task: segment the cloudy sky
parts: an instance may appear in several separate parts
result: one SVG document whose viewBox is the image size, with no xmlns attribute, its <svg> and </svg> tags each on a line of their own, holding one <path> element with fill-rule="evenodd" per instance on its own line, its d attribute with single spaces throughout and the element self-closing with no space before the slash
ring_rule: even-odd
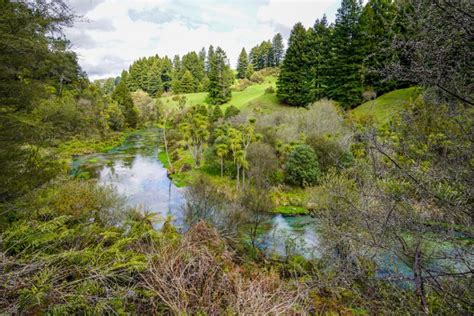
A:
<svg viewBox="0 0 474 316">
<path fill-rule="evenodd" d="M 137 58 L 157 54 L 161 56 L 167 55 L 171 57 L 177 54 L 182 55 L 190 51 L 197 51 L 212 44 L 224 48 L 234 68 L 241 47 L 250 48 L 263 40 L 270 39 L 275 33 L 280 32 L 286 40 L 293 25 L 299 21 L 308 26 L 312 25 L 315 19 L 326 13 L 329 21 L 333 21 L 340 0 L 189 0 L 69 0 L 70 4 L 82 18 L 73 27 L 66 30 L 66 35 L 72 42 L 74 51 L 78 53 L 80 63 L 91 79 L 101 78 L 119 75 L 122 69 L 127 69 L 130 63 Z"/>
</svg>

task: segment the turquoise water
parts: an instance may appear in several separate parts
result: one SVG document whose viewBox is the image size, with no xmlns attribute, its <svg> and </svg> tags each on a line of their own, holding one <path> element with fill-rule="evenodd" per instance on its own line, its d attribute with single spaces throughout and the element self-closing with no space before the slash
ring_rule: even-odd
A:
<svg viewBox="0 0 474 316">
<path fill-rule="evenodd" d="M 125 143 L 106 153 L 93 154 L 76 157 L 73 161 L 72 172 L 76 177 L 97 178 L 100 183 L 113 186 L 121 194 L 127 198 L 127 202 L 130 206 L 153 212 L 159 215 L 163 220 L 157 222 L 156 228 L 161 227 L 164 219 L 170 216 L 177 227 L 184 227 L 184 218 L 185 188 L 177 188 L 167 176 L 167 171 L 157 158 L 161 132 L 157 129 L 151 129 L 131 135 Z M 269 215 L 266 225 L 267 229 L 258 238 L 257 245 L 268 254 L 283 257 L 290 255 L 301 255 L 308 259 L 319 258 L 320 254 L 320 243 L 317 231 L 317 219 L 308 216 L 286 217 L 279 215 Z M 412 273 L 410 268 L 400 261 L 394 254 L 378 253 L 374 257 L 378 263 L 377 274 L 382 278 L 390 276 L 410 277 Z M 452 266 L 456 264 L 451 261 L 443 263 Z"/>
<path fill-rule="evenodd" d="M 160 140 L 160 131 L 156 129 L 150 129 L 130 136 L 125 143 L 106 153 L 102 153 L 79 156 L 73 160 L 72 173 L 75 177 L 96 178 L 101 184 L 114 186 L 118 193 L 127 198 L 127 203 L 131 206 L 157 213 L 162 219 L 171 216 L 176 227 L 181 227 L 185 224 L 183 219 L 185 198 L 184 193 L 186 189 L 176 187 L 167 176 L 167 171 L 157 157 Z M 267 253 L 282 256 L 297 254 L 303 255 L 308 258 L 318 258 L 318 240 L 315 228 L 315 220 L 309 216 L 295 217 L 284 217 L 280 215 L 273 215 L 268 218 L 269 229 L 260 236 L 258 243 Z M 158 221 L 156 228 L 160 227 L 164 221 Z"/>
</svg>

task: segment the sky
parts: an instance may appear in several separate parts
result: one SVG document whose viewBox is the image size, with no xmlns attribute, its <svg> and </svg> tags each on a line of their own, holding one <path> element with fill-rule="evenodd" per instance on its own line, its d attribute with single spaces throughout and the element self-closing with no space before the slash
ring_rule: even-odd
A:
<svg viewBox="0 0 474 316">
<path fill-rule="evenodd" d="M 262 41 L 270 39 L 279 31 L 286 41 L 293 25 L 300 21 L 307 27 L 313 25 L 316 18 L 321 18 L 323 14 L 327 15 L 329 22 L 333 22 L 341 0 L 222 0 L 218 1 L 204 0 L 68 0 L 70 5 L 80 17 L 74 26 L 65 30 L 65 34 L 72 44 L 72 48 L 78 55 L 80 64 L 91 80 L 117 76 L 135 60 L 141 57 L 156 55 L 172 57 L 177 54 L 181 56 L 190 51 L 198 51 L 210 45 L 222 47 L 227 54 L 233 69 L 243 46 L 248 50 Z"/>
</svg>

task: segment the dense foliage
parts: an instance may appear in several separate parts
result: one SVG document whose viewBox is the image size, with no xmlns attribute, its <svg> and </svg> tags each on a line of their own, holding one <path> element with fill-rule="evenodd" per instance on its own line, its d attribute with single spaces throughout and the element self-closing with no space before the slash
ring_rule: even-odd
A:
<svg viewBox="0 0 474 316">
<path fill-rule="evenodd" d="M 289 155 L 285 166 L 286 176 L 287 181 L 292 184 L 299 185 L 303 187 L 311 186 L 315 184 L 320 173 L 319 168 L 317 157 L 313 149 L 307 145 L 299 145 L 293 149 Z"/>
<path fill-rule="evenodd" d="M 463 2 L 369 0 L 364 6 L 356 0 L 343 0 L 333 26 L 323 17 L 308 29 L 298 22 L 291 32 L 284 61 L 281 34 L 240 55 L 237 73 L 242 90 L 262 81 L 270 84 L 262 98 L 276 100 L 271 84 L 280 64 L 277 96 L 286 103 L 303 107 L 263 106 L 259 100 L 235 107 L 229 103 L 234 77 L 224 51 L 219 46 L 173 58 L 154 56 L 137 60 L 119 77 L 89 82 L 60 30 L 75 18 L 63 0 L 33 1 L 1 1 L 0 6 L 0 252 L 0 314 L 263 314 L 473 314 L 472 267 L 473 238 L 472 211 L 474 116 L 470 80 L 472 8 Z M 127 131 L 148 126 L 160 127 L 161 148 L 158 155 L 174 184 L 186 186 L 182 213 L 186 228 L 178 232 L 172 218 L 158 219 L 155 213 L 131 204 L 114 189 L 92 180 L 75 179 L 67 174 L 71 155 L 104 150 L 122 141 Z M 408 83 L 420 84 L 413 99 L 405 99 L 391 119 L 381 123 L 343 111 L 364 99 L 374 99 L 377 94 Z M 273 223 L 283 218 L 281 214 L 306 221 L 290 228 L 315 242 L 302 253 L 297 235 L 283 236 L 280 253 L 269 248 L 269 239 L 279 233 Z M 208 104 L 186 104 L 192 96 L 179 93 L 208 92 Z M 158 96 L 172 93 L 175 104 L 166 103 Z M 318 256 L 308 256 L 309 249 Z"/>
</svg>

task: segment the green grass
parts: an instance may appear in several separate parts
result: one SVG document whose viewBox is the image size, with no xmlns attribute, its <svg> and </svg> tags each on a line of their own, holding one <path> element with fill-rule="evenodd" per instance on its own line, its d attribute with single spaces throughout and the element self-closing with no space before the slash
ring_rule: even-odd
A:
<svg viewBox="0 0 474 316">
<path fill-rule="evenodd" d="M 233 105 L 240 109 L 245 109 L 250 104 L 256 102 L 263 104 L 267 107 L 278 106 L 279 104 L 275 94 L 265 94 L 265 89 L 271 86 L 276 90 L 276 77 L 272 76 L 267 76 L 262 84 L 255 84 L 248 87 L 242 91 L 232 91 L 232 99 L 227 103 L 222 105 L 223 109 L 231 105 Z M 200 104 L 206 104 L 207 91 L 198 93 L 181 94 L 187 98 L 186 106 L 190 106 Z M 161 97 L 160 99 L 165 106 L 174 107 L 178 107 L 178 101 L 173 100 L 173 96 Z"/>
<path fill-rule="evenodd" d="M 404 105 L 405 105 L 411 100 L 417 97 L 419 93 L 417 87 L 412 87 L 408 88 L 396 90 L 385 94 L 371 101 L 365 102 L 350 112 L 356 117 L 372 117 L 376 124 L 384 125 L 389 122 L 392 117 L 402 110 Z"/>
<path fill-rule="evenodd" d="M 271 212 L 274 213 L 285 215 L 305 215 L 309 214 L 309 212 L 305 207 L 301 206 L 281 206 L 277 207 Z"/>
</svg>

